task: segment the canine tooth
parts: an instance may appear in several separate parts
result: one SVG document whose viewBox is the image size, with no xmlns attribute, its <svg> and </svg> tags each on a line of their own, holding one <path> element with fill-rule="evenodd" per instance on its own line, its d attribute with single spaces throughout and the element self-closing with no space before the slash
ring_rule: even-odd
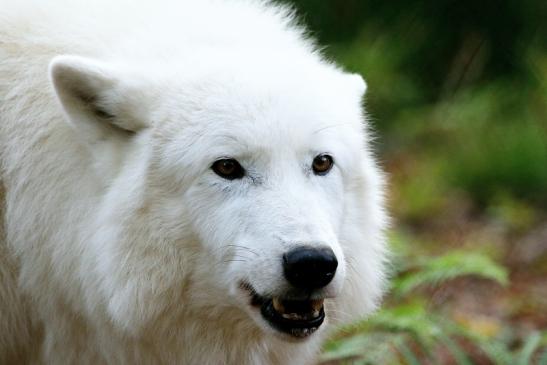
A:
<svg viewBox="0 0 547 365">
<path fill-rule="evenodd" d="M 274 297 L 272 300 L 273 306 L 276 311 L 280 313 L 284 313 L 285 311 L 285 309 L 280 299 Z"/>
<path fill-rule="evenodd" d="M 296 320 L 303 319 L 301 318 L 303 317 L 296 313 L 283 313 L 282 316 L 283 318 L 292 320 Z"/>
<path fill-rule="evenodd" d="M 315 311 L 320 311 L 323 306 L 324 299 L 318 299 L 316 300 L 311 300 L 311 306 L 314 310 Z"/>
<path fill-rule="evenodd" d="M 314 318 L 319 317 L 320 311 L 321 310 L 314 310 L 312 313 L 312 318 Z"/>
</svg>

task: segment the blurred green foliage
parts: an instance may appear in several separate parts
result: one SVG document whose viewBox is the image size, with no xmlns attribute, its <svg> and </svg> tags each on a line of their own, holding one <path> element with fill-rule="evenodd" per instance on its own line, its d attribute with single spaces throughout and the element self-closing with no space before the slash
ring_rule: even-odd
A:
<svg viewBox="0 0 547 365">
<path fill-rule="evenodd" d="M 470 193 L 476 202 L 484 204 L 501 193 L 507 192 L 536 204 L 547 205 L 547 23 L 547 2 L 539 0 L 474 1 L 470 0 L 444 1 L 312 0 L 292 1 L 304 21 L 327 47 L 325 52 L 352 71 L 361 73 L 368 82 L 367 108 L 377 128 L 381 131 L 380 147 L 385 153 L 405 151 L 408 147 L 429 156 L 446 155 L 435 162 L 443 165 L 437 171 L 451 186 L 458 187 Z"/>
<path fill-rule="evenodd" d="M 543 365 L 547 359 L 547 331 L 534 331 L 524 337 L 519 345 L 515 346 L 515 334 L 510 331 L 503 331 L 500 323 L 485 318 L 480 321 L 466 322 L 461 317 L 459 322 L 449 318 L 440 311 L 429 307 L 425 295 L 414 292 L 419 286 L 438 287 L 452 280 L 472 275 L 478 278 L 492 280 L 500 285 L 507 285 L 507 270 L 483 254 L 476 253 L 452 252 L 439 257 L 427 257 L 423 256 L 407 265 L 413 267 L 415 271 L 402 270 L 393 285 L 396 302 L 381 310 L 371 318 L 354 324 L 340 330 L 339 335 L 327 343 L 322 359 L 326 362 L 335 360 L 343 364 L 429 364 L 452 363 L 464 365 L 474 364 L 476 359 L 481 358 L 480 363 L 507 365 L 528 365 L 536 358 Z M 410 255 L 406 254 L 402 258 L 408 259 Z"/>
<path fill-rule="evenodd" d="M 543 0 L 474 1 L 470 0 L 411 1 L 349 0 L 284 0 L 294 5 L 302 20 L 325 47 L 324 54 L 340 63 L 349 71 L 361 73 L 369 84 L 365 103 L 370 122 L 378 132 L 376 143 L 380 161 L 390 174 L 390 210 L 396 222 L 390 237 L 395 255 L 392 288 L 382 309 L 375 316 L 342 329 L 326 346 L 322 361 L 329 364 L 547 364 L 547 177 L 547 2 Z"/>
<path fill-rule="evenodd" d="M 427 100 L 436 100 L 449 76 L 455 76 L 455 81 L 464 81 L 466 70 L 480 63 L 481 69 L 476 78 L 482 81 L 511 76 L 534 78 L 525 58 L 531 47 L 545 50 L 547 35 L 545 24 L 547 4 L 540 0 L 486 0 L 482 1 L 466 0 L 416 1 L 394 0 L 390 1 L 372 0 L 298 0 L 290 2 L 297 6 L 305 21 L 324 44 L 341 43 L 356 39 L 365 34 L 371 42 L 369 49 L 377 39 L 386 39 L 392 47 L 383 56 L 395 55 L 401 72 L 417 82 L 422 96 L 428 96 Z"/>
</svg>

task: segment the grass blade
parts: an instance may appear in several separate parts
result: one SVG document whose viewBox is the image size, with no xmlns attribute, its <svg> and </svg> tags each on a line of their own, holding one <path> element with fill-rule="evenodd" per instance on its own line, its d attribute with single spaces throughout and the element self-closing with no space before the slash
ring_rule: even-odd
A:
<svg viewBox="0 0 547 365">
<path fill-rule="evenodd" d="M 530 364 L 530 361 L 534 353 L 540 345 L 540 338 L 541 340 L 540 334 L 536 332 L 529 336 L 526 340 L 523 346 L 521 351 L 518 356 L 518 360 L 517 365 L 526 365 Z"/>
</svg>

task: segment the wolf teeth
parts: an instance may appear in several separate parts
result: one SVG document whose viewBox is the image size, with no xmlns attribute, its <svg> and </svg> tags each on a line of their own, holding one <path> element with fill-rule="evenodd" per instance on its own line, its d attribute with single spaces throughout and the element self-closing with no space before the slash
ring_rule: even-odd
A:
<svg viewBox="0 0 547 365">
<path fill-rule="evenodd" d="M 319 317 L 320 313 L 320 310 L 314 310 L 312 313 L 312 317 L 315 318 Z"/>
<path fill-rule="evenodd" d="M 324 300 L 322 299 L 318 299 L 316 300 L 312 300 L 311 302 L 311 306 L 313 309 L 313 310 L 318 312 L 322 309 Z"/>
<path fill-rule="evenodd" d="M 304 313 L 281 313 L 281 316 L 286 319 L 293 320 L 308 320 L 313 319 L 319 317 L 321 311 L 317 310 L 312 311 L 314 312 Z"/>
<path fill-rule="evenodd" d="M 303 314 L 295 313 L 285 313 L 281 314 L 283 318 L 291 320 L 310 320 L 319 317 L 319 311 L 316 311 L 312 312 Z"/>
<path fill-rule="evenodd" d="M 309 307 L 308 311 L 297 312 L 291 311 L 290 307 L 286 307 L 281 299 L 277 297 L 272 298 L 272 305 L 274 310 L 284 318 L 290 320 L 308 320 L 313 319 L 319 317 L 323 308 L 323 304 L 324 300 L 322 299 L 313 300 L 309 301 Z"/>
<path fill-rule="evenodd" d="M 283 318 L 293 320 L 300 320 L 305 319 L 305 317 L 297 313 L 283 313 L 282 316 Z"/>
<path fill-rule="evenodd" d="M 273 298 L 272 301 L 273 306 L 276 311 L 280 313 L 284 313 L 285 312 L 285 308 L 282 303 L 280 299 L 278 298 Z"/>
<path fill-rule="evenodd" d="M 295 330 L 297 329 L 291 331 L 292 334 L 297 337 L 306 337 L 311 334 L 317 330 L 317 327 L 313 327 L 311 328 L 299 329 Z"/>
</svg>

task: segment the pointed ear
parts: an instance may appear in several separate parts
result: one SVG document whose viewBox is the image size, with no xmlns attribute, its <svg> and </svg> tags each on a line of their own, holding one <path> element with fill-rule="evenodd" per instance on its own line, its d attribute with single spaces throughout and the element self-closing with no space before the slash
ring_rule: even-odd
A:
<svg viewBox="0 0 547 365">
<path fill-rule="evenodd" d="M 57 56 L 51 62 L 49 68 L 50 78 L 58 98 L 69 120 L 74 127 L 79 130 L 85 139 L 92 143 L 99 140 L 105 140 L 112 138 L 127 137 L 146 127 L 144 113 L 138 113 L 142 105 L 131 103 L 131 88 L 128 83 L 124 82 L 114 68 L 90 59 L 74 56 Z"/>
</svg>

